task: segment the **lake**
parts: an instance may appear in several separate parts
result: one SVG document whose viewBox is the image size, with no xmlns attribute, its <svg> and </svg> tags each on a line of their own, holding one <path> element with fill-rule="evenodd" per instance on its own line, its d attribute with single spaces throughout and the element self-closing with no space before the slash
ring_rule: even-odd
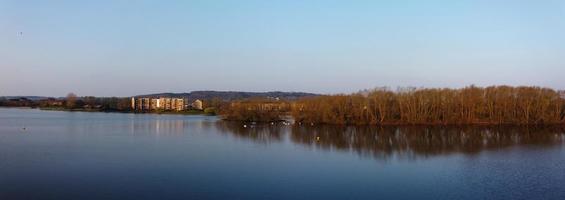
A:
<svg viewBox="0 0 565 200">
<path fill-rule="evenodd" d="M 198 199 L 565 199 L 565 127 L 435 127 L 415 126 L 393 127 L 359 127 L 263 124 L 245 124 L 222 121 L 210 116 L 69 112 L 0 108 L 0 199 Z"/>
</svg>

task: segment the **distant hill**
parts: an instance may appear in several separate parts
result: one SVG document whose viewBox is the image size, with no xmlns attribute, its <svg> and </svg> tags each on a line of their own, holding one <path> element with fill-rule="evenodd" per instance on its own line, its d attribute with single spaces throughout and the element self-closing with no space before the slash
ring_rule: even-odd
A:
<svg viewBox="0 0 565 200">
<path fill-rule="evenodd" d="M 4 98 L 5 99 L 19 99 L 23 98 L 34 101 L 41 100 L 49 98 L 50 97 L 38 96 L 0 96 L 0 99 Z"/>
<path fill-rule="evenodd" d="M 299 92 L 282 92 L 278 91 L 268 92 L 251 92 L 229 91 L 193 91 L 188 93 L 163 93 L 151 94 L 139 95 L 136 97 L 173 97 L 177 98 L 200 99 L 204 100 L 207 99 L 211 99 L 218 98 L 224 100 L 228 100 L 245 99 L 257 97 L 272 98 L 277 98 L 290 100 L 300 98 L 302 97 L 317 96 L 318 94 Z"/>
</svg>

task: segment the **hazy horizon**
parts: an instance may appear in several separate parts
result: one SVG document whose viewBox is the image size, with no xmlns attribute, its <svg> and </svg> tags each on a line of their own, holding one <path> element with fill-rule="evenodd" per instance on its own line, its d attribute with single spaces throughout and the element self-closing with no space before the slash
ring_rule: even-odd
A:
<svg viewBox="0 0 565 200">
<path fill-rule="evenodd" d="M 187 92 L 201 90 L 260 92 L 273 91 L 289 91 L 327 94 L 356 92 L 360 90 L 383 86 L 395 87 L 444 87 L 457 88 L 474 84 L 478 86 L 503 85 L 519 86 L 524 85 L 547 87 L 559 90 L 565 89 L 565 2 L 548 0 L 536 1 L 385 1 L 171 1 L 164 2 L 136 1 L 56 2 L 0 0 L 0 96 L 64 96 L 70 91 L 82 96 L 124 96 L 168 92 Z"/>
</svg>

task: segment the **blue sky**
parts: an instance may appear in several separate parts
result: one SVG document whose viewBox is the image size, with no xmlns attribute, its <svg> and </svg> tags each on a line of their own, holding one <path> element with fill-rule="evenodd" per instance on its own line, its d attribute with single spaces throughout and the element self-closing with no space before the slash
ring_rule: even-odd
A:
<svg viewBox="0 0 565 200">
<path fill-rule="evenodd" d="M 498 1 L 494 0 L 458 1 L 291 1 L 231 1 L 101 1 L 0 1 L 0 95 L 35 95 L 62 96 L 71 91 L 80 95 L 121 96 L 160 92 L 183 92 L 195 90 L 282 91 L 301 91 L 321 93 L 347 93 L 380 86 L 461 87 L 468 85 L 536 85 L 565 90 L 565 1 Z"/>
</svg>

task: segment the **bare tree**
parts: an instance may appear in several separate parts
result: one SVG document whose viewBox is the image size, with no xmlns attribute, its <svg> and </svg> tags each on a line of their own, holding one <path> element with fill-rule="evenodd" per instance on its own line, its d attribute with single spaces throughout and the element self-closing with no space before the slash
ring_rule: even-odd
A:
<svg viewBox="0 0 565 200">
<path fill-rule="evenodd" d="M 68 93 L 66 97 L 66 104 L 65 104 L 67 108 L 71 109 L 75 107 L 76 105 L 77 95 L 71 92 L 72 93 Z"/>
<path fill-rule="evenodd" d="M 561 99 L 558 93 L 552 89 L 536 87 L 491 86 L 486 88 L 472 86 L 459 89 L 448 89 L 402 88 L 395 92 L 377 90 L 369 91 L 364 95 L 355 94 L 347 95 L 328 95 L 301 99 L 295 102 L 291 113 L 296 121 L 307 123 L 347 124 L 374 124 L 378 125 L 391 124 L 553 124 L 565 122 L 565 100 Z"/>
</svg>

